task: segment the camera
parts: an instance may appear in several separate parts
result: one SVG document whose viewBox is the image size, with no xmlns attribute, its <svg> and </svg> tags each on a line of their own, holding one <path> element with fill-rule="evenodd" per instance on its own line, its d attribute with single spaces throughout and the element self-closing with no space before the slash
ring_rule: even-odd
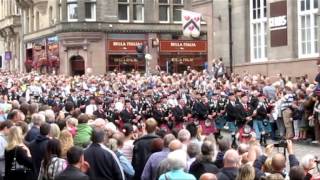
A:
<svg viewBox="0 0 320 180">
<path fill-rule="evenodd" d="M 279 143 L 274 144 L 274 147 L 280 147 L 287 148 L 287 141 L 285 140 L 280 140 Z"/>
</svg>

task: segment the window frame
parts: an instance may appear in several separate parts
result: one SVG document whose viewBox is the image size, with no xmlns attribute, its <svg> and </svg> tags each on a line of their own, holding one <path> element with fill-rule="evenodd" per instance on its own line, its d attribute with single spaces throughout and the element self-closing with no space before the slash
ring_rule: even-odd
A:
<svg viewBox="0 0 320 180">
<path fill-rule="evenodd" d="M 93 9 L 91 9 L 91 11 L 92 15 L 91 13 L 92 18 L 87 18 L 85 17 L 85 21 L 92 22 L 92 21 L 96 21 L 96 17 L 97 11 L 96 6 L 97 8 L 96 2 L 97 4 L 96 0 L 88 0 L 84 2 L 84 7 L 85 5 L 86 7 L 86 3 L 91 4 L 90 8 L 92 8 L 92 4 L 93 5 Z M 86 13 L 85 11 L 85 16 L 86 15 Z M 86 8 L 85 6 L 85 10 L 86 10 Z"/>
<path fill-rule="evenodd" d="M 145 10 L 144 6 L 145 0 L 141 0 L 140 4 L 139 2 L 133 2 L 132 0 L 132 19 L 134 23 L 143 23 L 145 20 Z M 142 20 L 134 20 L 134 11 L 135 5 L 141 5 L 142 7 Z"/>
<path fill-rule="evenodd" d="M 78 4 L 77 0 L 67 0 L 67 18 L 68 22 L 77 22 L 79 20 L 78 13 L 78 8 L 77 11 L 77 18 L 76 19 L 72 18 L 71 20 L 70 15 L 70 9 L 69 5 L 74 4 L 75 4 L 77 8 L 79 7 Z"/>
<path fill-rule="evenodd" d="M 131 22 L 130 21 L 130 0 L 128 0 L 125 2 L 119 2 L 119 0 L 117 0 L 118 15 L 118 22 L 127 23 Z M 119 11 L 120 13 L 119 8 L 120 5 L 126 5 L 127 9 L 127 19 L 125 20 L 121 20 L 119 17 Z"/>
<path fill-rule="evenodd" d="M 160 1 L 158 1 L 159 6 L 158 4 L 159 14 L 158 12 L 159 16 L 159 20 L 158 18 L 160 24 L 161 23 L 170 23 L 170 0 L 167 0 L 167 3 L 160 3 Z M 166 21 L 160 20 L 160 6 L 166 6 L 167 12 L 167 20 Z"/>
<path fill-rule="evenodd" d="M 249 5 L 250 3 L 250 55 L 250 62 L 253 63 L 260 62 L 264 62 L 268 60 L 267 55 L 268 41 L 267 43 L 268 37 L 268 23 L 267 25 L 268 20 L 267 13 L 267 9 L 265 13 L 263 8 L 267 8 L 267 1 L 264 7 L 264 0 L 254 0 L 250 0 Z M 253 1 L 258 2 L 259 1 L 260 3 L 260 7 L 254 9 L 253 6 Z M 254 12 L 257 13 L 258 8 L 260 11 L 260 17 L 259 17 L 254 19 Z M 256 34 L 254 30 L 254 27 L 258 27 L 260 26 L 259 32 Z M 256 57 L 256 50 L 260 51 L 260 57 Z M 255 37 L 258 35 L 257 40 Z M 255 42 L 260 42 L 259 44 Z M 257 2 L 256 4 L 257 7 Z M 260 50 L 257 49 L 259 48 Z"/>
<path fill-rule="evenodd" d="M 182 17 L 179 18 L 181 18 L 180 21 L 178 21 L 174 20 L 174 15 L 175 7 L 180 7 L 180 16 L 182 12 L 182 10 L 184 7 L 184 0 L 181 0 L 181 3 L 174 3 L 173 1 L 175 0 L 172 0 L 172 13 L 173 13 L 172 16 L 173 23 L 180 24 L 182 24 Z"/>
<path fill-rule="evenodd" d="M 301 58 L 310 58 L 319 57 L 320 54 L 319 49 L 319 24 L 317 24 L 317 27 L 315 31 L 315 19 L 320 18 L 318 17 L 319 3 L 317 8 L 314 8 L 314 1 L 318 1 L 316 0 L 310 0 L 310 9 L 308 10 L 301 10 L 301 3 L 302 1 L 307 2 L 304 0 L 300 0 L 296 2 L 298 2 L 297 8 L 298 14 L 298 23 L 297 27 L 298 31 L 298 57 Z M 302 28 L 305 32 L 305 38 L 309 35 L 306 34 L 307 33 L 306 29 L 310 29 L 310 49 L 310 53 L 308 53 L 308 42 L 309 42 L 306 38 L 303 42 L 302 40 Z M 308 18 L 306 17 L 309 16 L 310 18 L 310 26 L 306 27 L 305 25 L 304 29 L 302 26 L 302 17 Z M 305 43 L 305 48 L 306 52 L 304 54 L 303 51 L 303 43 Z M 318 47 L 316 50 L 316 42 Z M 315 37 L 316 33 L 318 37 Z"/>
</svg>

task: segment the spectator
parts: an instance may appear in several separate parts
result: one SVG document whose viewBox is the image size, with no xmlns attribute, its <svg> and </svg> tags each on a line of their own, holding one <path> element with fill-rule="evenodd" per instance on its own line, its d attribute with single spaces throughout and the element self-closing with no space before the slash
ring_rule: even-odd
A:
<svg viewBox="0 0 320 180">
<path fill-rule="evenodd" d="M 38 177 L 40 168 L 41 166 L 41 162 L 43 158 L 45 155 L 47 144 L 50 138 L 49 139 L 50 126 L 51 128 L 50 124 L 44 123 L 40 126 L 40 133 L 34 141 L 29 144 L 30 151 L 32 156 L 32 160 L 34 167 L 35 176 Z"/>
<path fill-rule="evenodd" d="M 182 180 L 180 179 L 189 180 L 196 180 L 196 179 L 192 174 L 186 173 L 184 172 L 184 168 L 186 168 L 187 162 L 187 155 L 185 151 L 181 150 L 177 150 L 168 154 L 168 160 L 169 166 L 171 170 L 170 171 L 165 173 L 160 176 L 159 180 L 164 180 L 168 179 L 175 180 Z"/>
<path fill-rule="evenodd" d="M 94 179 L 96 180 L 103 179 L 124 180 L 125 178 L 121 165 L 117 157 L 114 152 L 113 152 L 108 148 L 103 145 L 105 138 L 106 133 L 102 130 L 95 130 L 94 132 L 93 130 L 91 141 L 92 139 L 92 144 L 85 150 L 84 154 L 85 160 L 89 163 L 90 167 L 88 171 L 88 176 L 89 174 L 90 179 Z"/>
<path fill-rule="evenodd" d="M 22 131 L 20 127 L 15 126 L 10 128 L 8 136 L 8 144 L 6 148 L 4 156 L 5 156 L 5 179 L 9 180 L 22 179 L 29 180 L 33 180 L 34 176 L 33 169 L 34 168 L 31 156 L 29 149 L 23 142 L 23 138 Z"/>
<path fill-rule="evenodd" d="M 109 148 L 115 153 L 119 161 L 125 175 L 126 179 L 127 180 L 133 179 L 132 178 L 134 174 L 134 170 L 130 162 L 126 158 L 121 151 L 118 150 L 118 146 L 122 143 L 118 142 L 121 141 L 116 139 L 110 138 L 112 139 L 109 139 L 107 146 Z"/>
<path fill-rule="evenodd" d="M 185 169 L 189 172 L 191 164 L 196 160 L 196 158 L 200 153 L 200 149 L 197 143 L 195 142 L 193 142 L 189 144 L 187 148 L 187 152 L 189 159 L 188 157 L 187 165 L 187 169 Z"/>
<path fill-rule="evenodd" d="M 58 125 L 54 123 L 50 124 L 51 127 L 50 128 L 49 136 L 52 138 L 59 139 L 60 135 L 60 129 Z"/>
<path fill-rule="evenodd" d="M 89 119 L 89 116 L 86 114 L 81 114 L 78 119 L 77 133 L 75 137 L 74 136 L 74 141 L 75 145 L 81 147 L 85 147 L 89 144 L 91 135 L 92 135 L 92 128 L 87 124 Z"/>
<path fill-rule="evenodd" d="M 236 176 L 236 180 L 254 180 L 255 178 L 255 172 L 254 168 L 250 165 L 248 164 L 244 164 L 246 165 L 242 165 L 239 169 L 239 173 L 237 177 Z"/>
<path fill-rule="evenodd" d="M 168 156 L 169 152 L 169 144 L 175 139 L 174 135 L 170 134 L 168 134 L 163 138 L 164 142 L 164 147 L 162 151 L 151 154 L 151 155 L 145 165 L 144 168 L 143 172 L 141 176 L 141 180 L 156 180 L 156 173 L 160 163 L 163 160 Z"/>
<path fill-rule="evenodd" d="M 229 150 L 225 152 L 223 160 L 224 165 L 223 167 L 217 175 L 218 179 L 221 180 L 231 180 L 236 179 L 236 177 L 238 174 L 238 170 L 240 163 L 240 157 L 237 151 L 232 149 Z"/>
<path fill-rule="evenodd" d="M 78 119 L 74 118 L 68 118 L 66 122 L 67 129 L 72 135 L 73 138 L 76 134 L 77 133 Z"/>
<path fill-rule="evenodd" d="M 183 150 L 187 151 L 187 146 L 190 140 L 191 136 L 189 131 L 185 129 L 181 129 L 178 133 L 178 139 L 182 142 L 183 146 Z"/>
<path fill-rule="evenodd" d="M 133 144 L 134 140 L 132 139 L 133 137 L 133 126 L 131 124 L 127 123 L 128 124 L 124 124 L 122 131 L 123 132 L 125 137 L 124 139 L 123 146 L 122 145 L 121 150 L 126 158 L 131 162 L 132 162 L 132 155 L 134 146 Z"/>
<path fill-rule="evenodd" d="M 312 175 L 317 173 L 317 169 L 316 171 L 317 166 L 316 157 L 314 155 L 308 154 L 304 156 L 303 156 L 300 162 L 302 167 L 304 171 L 304 173 L 306 177 L 306 179 L 311 179 L 316 177 L 311 177 L 314 176 Z M 291 170 L 290 171 L 291 173 Z"/>
<path fill-rule="evenodd" d="M 52 139 L 48 141 L 46 150 L 45 155 L 41 164 L 41 167 L 39 173 L 38 180 L 52 180 L 58 175 L 66 168 L 67 164 L 65 160 L 61 158 L 61 144 L 59 140 L 57 139 Z"/>
<path fill-rule="evenodd" d="M 25 135 L 25 139 L 27 142 L 31 142 L 37 138 L 40 134 L 40 127 L 44 122 L 45 124 L 45 116 L 42 116 L 44 115 L 38 113 L 34 113 L 31 117 L 31 120 L 33 124 L 31 128 L 28 132 L 26 136 Z"/>
<path fill-rule="evenodd" d="M 1 176 L 0 178 L 4 177 L 5 173 L 5 148 L 6 148 L 8 143 L 7 141 L 7 137 L 9 133 L 10 129 L 13 125 L 11 121 L 3 121 L 5 122 L 1 122 L 0 127 L 0 176 Z"/>
<path fill-rule="evenodd" d="M 209 173 L 206 173 L 202 174 L 199 180 L 218 180 L 215 174 Z"/>
<path fill-rule="evenodd" d="M 215 155 L 215 146 L 212 142 L 207 140 L 208 141 L 204 141 L 201 147 L 201 153 L 191 165 L 190 168 L 189 173 L 193 174 L 198 180 L 202 174 L 205 173 L 211 173 L 216 174 L 220 171 L 219 170 L 214 163 L 214 159 L 213 158 Z"/>
<path fill-rule="evenodd" d="M 89 180 L 89 178 L 85 173 L 85 169 L 87 169 L 89 165 L 84 161 L 84 153 L 82 149 L 78 147 L 73 147 L 69 149 L 67 153 L 67 158 L 68 164 L 67 168 L 56 177 L 55 178 L 54 180 Z"/>
<path fill-rule="evenodd" d="M 62 130 L 60 135 L 59 139 L 61 143 L 61 157 L 65 159 L 67 158 L 66 155 L 67 155 L 67 151 L 73 146 L 74 146 L 73 139 L 71 134 L 68 130 L 64 129 L 66 130 Z"/>
<path fill-rule="evenodd" d="M 218 143 L 219 151 L 216 158 L 215 164 L 220 170 L 223 166 L 223 159 L 225 152 L 231 148 L 231 139 L 228 137 L 224 137 L 217 140 Z"/>
<path fill-rule="evenodd" d="M 168 159 L 169 158 L 166 158 L 161 161 L 160 162 L 158 168 L 157 167 L 156 179 L 159 179 L 160 175 L 161 175 L 169 171 L 170 169 L 170 165 Z M 174 152 L 173 151 L 182 149 L 182 143 L 177 139 L 175 139 L 170 142 L 168 147 L 169 147 L 170 152 Z"/>
<path fill-rule="evenodd" d="M 157 127 L 157 123 L 155 119 L 151 118 L 145 122 L 146 124 L 146 129 L 147 135 L 145 135 L 138 139 L 134 142 L 133 156 L 132 160 L 132 164 L 135 169 L 135 174 L 134 178 L 135 180 L 139 180 L 143 171 L 143 169 L 147 161 L 147 158 L 150 156 L 151 152 L 151 147 L 150 145 L 153 139 L 158 138 L 158 137 L 155 133 Z"/>
<path fill-rule="evenodd" d="M 305 176 L 305 172 L 303 168 L 304 167 L 299 166 L 295 166 L 291 168 L 289 174 L 290 180 L 310 180 L 312 176 L 307 177 Z"/>
</svg>

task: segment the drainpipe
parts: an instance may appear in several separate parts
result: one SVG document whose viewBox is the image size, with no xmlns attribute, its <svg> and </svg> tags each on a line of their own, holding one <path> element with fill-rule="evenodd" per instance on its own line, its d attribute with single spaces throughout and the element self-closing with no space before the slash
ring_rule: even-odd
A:
<svg viewBox="0 0 320 180">
<path fill-rule="evenodd" d="M 233 50 L 232 45 L 233 47 L 232 31 L 232 0 L 228 0 L 228 8 L 229 24 L 229 61 L 230 69 L 230 73 L 233 73 Z"/>
</svg>

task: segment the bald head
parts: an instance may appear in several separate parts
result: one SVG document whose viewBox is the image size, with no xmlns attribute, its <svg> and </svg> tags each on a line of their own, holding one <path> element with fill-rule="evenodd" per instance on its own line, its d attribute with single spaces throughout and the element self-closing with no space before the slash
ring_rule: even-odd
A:
<svg viewBox="0 0 320 180">
<path fill-rule="evenodd" d="M 240 157 L 237 151 L 233 149 L 231 149 L 227 151 L 226 152 L 224 156 L 224 167 L 238 167 L 240 162 Z"/>
<path fill-rule="evenodd" d="M 174 140 L 172 140 L 169 145 L 170 152 L 171 151 L 177 150 L 182 148 L 182 144 L 181 141 L 180 141 L 176 139 Z"/>
<path fill-rule="evenodd" d="M 272 163 L 271 161 L 272 168 L 274 172 L 282 172 L 283 170 L 286 166 L 286 160 L 283 154 L 278 153 L 276 154 L 272 157 Z"/>
<path fill-rule="evenodd" d="M 199 180 L 217 180 L 217 178 L 215 174 L 209 173 L 205 173 L 201 175 Z"/>
</svg>

